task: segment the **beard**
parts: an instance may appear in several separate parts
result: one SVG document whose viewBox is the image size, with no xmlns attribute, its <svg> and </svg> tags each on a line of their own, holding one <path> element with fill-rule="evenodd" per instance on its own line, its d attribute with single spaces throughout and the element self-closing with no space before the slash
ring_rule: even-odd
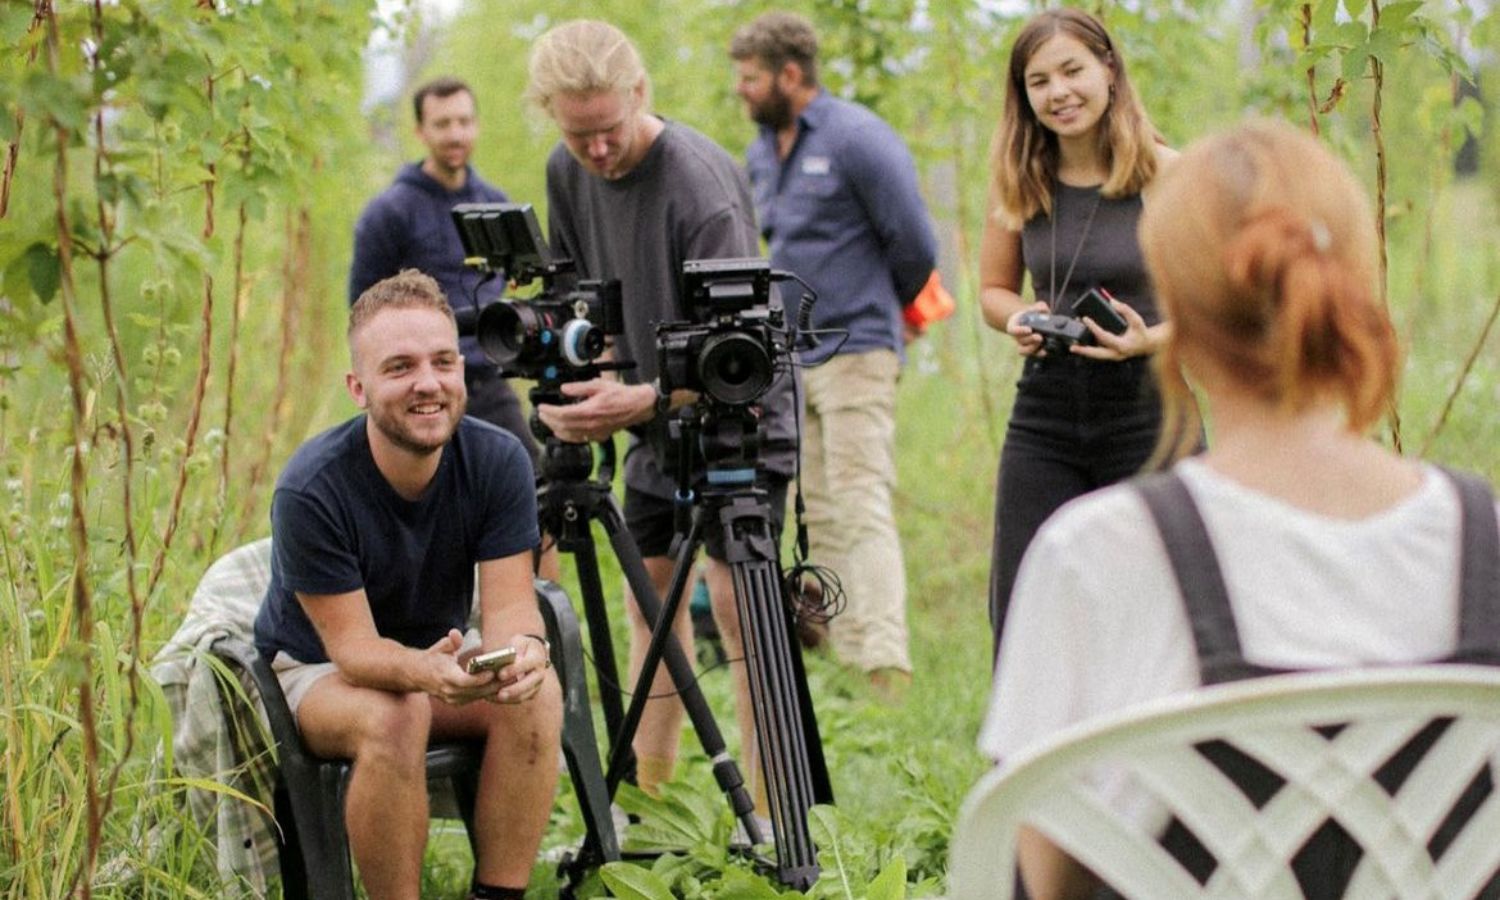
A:
<svg viewBox="0 0 1500 900">
<path fill-rule="evenodd" d="M 367 410 L 370 420 L 377 430 L 393 445 L 414 455 L 423 456 L 438 452 L 450 441 L 466 409 L 466 397 L 447 398 L 448 426 L 442 429 L 440 434 L 424 435 L 413 431 L 401 415 L 388 412 L 373 405 Z"/>
<path fill-rule="evenodd" d="M 749 113 L 751 118 L 756 124 L 776 130 L 782 129 L 790 125 L 792 119 L 790 98 L 773 83 L 768 94 L 763 101 L 750 105 Z"/>
</svg>

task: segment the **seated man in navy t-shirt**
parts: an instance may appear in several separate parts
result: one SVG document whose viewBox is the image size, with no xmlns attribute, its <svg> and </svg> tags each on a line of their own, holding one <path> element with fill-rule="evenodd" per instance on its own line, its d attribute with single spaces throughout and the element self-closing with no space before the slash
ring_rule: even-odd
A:
<svg viewBox="0 0 1500 900">
<path fill-rule="evenodd" d="M 428 818 L 424 755 L 430 738 L 483 738 L 486 742 L 476 815 L 475 897 L 522 897 L 554 798 L 561 727 L 561 699 L 532 585 L 532 550 L 539 541 L 531 460 L 515 436 L 464 415 L 466 393 L 454 317 L 438 285 L 429 277 L 410 269 L 370 287 L 352 307 L 348 332 L 352 364 L 346 387 L 364 414 L 312 438 L 295 453 L 278 481 L 272 504 L 273 555 L 270 588 L 255 625 L 256 645 L 275 667 L 308 747 L 319 755 L 354 759 L 345 808 L 350 847 L 370 897 L 417 897 Z M 470 610 L 477 564 L 481 613 L 480 651 L 514 646 L 517 659 L 500 673 L 467 674 L 463 632 Z"/>
</svg>

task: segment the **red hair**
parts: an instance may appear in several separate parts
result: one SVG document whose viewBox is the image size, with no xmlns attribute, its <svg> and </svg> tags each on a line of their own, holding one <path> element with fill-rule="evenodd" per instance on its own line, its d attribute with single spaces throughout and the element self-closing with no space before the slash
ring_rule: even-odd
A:
<svg viewBox="0 0 1500 900">
<path fill-rule="evenodd" d="M 1174 324 L 1172 334 L 1157 358 L 1168 422 L 1159 456 L 1178 455 L 1196 438 L 1193 407 L 1181 378 L 1169 377 L 1185 361 L 1211 359 L 1221 372 L 1284 409 L 1300 410 L 1332 398 L 1344 408 L 1350 430 L 1363 431 L 1378 419 L 1395 395 L 1399 356 L 1394 330 L 1379 295 L 1373 214 L 1363 192 L 1344 164 L 1312 137 L 1284 123 L 1259 122 L 1244 125 L 1192 145 L 1160 181 L 1141 219 L 1140 241 L 1164 316 Z"/>
</svg>

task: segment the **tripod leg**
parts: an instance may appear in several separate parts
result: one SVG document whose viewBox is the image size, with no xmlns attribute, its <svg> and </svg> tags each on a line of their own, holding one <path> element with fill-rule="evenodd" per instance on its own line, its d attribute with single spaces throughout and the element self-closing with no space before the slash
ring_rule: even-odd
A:
<svg viewBox="0 0 1500 900">
<path fill-rule="evenodd" d="M 753 803 L 735 760 L 728 754 L 722 734 L 697 684 L 694 668 L 670 627 L 682 600 L 701 530 L 701 514 L 695 513 L 693 525 L 675 566 L 665 608 L 659 600 L 639 550 L 624 526 L 623 517 L 613 497 L 607 497 L 605 507 L 597 512 L 625 576 L 646 621 L 652 624 L 653 634 L 620 733 L 614 737 L 614 746 L 606 779 L 612 796 L 623 775 L 622 750 L 628 747 L 637 727 L 658 662 L 665 664 L 706 755 L 710 758 L 715 778 L 753 843 L 761 837 L 753 818 Z"/>
<path fill-rule="evenodd" d="M 770 534 L 769 509 L 762 493 L 756 492 L 725 502 L 720 511 L 734 583 L 759 746 L 776 839 L 778 878 L 789 886 L 805 890 L 817 880 L 819 868 L 807 824 L 808 811 L 815 801 L 808 737 L 817 738 L 816 726 L 809 733 L 804 714 L 811 715 L 810 701 L 804 705 L 805 687 L 781 593 L 776 545 Z M 820 746 L 816 755 L 820 765 L 822 758 Z"/>
<path fill-rule="evenodd" d="M 611 684 L 621 684 L 608 619 L 598 561 L 593 542 L 589 539 L 576 542 L 569 547 L 575 558 L 580 589 L 584 603 L 585 616 L 588 622 L 596 672 Z M 611 741 L 610 750 L 613 755 L 617 748 L 613 742 L 619 734 L 624 715 L 622 701 L 617 691 L 600 690 L 600 698 L 607 734 Z M 633 775 L 634 759 L 630 758 L 627 768 L 628 774 Z"/>
</svg>

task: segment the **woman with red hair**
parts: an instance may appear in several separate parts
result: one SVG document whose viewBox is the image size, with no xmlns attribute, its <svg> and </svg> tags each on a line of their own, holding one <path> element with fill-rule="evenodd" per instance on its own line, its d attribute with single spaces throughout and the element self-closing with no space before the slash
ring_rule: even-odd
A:
<svg viewBox="0 0 1500 900">
<path fill-rule="evenodd" d="M 1380 295 L 1373 212 L 1348 168 L 1314 138 L 1284 123 L 1250 123 L 1194 144 L 1163 177 L 1141 221 L 1140 239 L 1159 304 L 1174 326 L 1155 358 L 1159 369 L 1182 370 L 1197 389 L 1213 427 L 1209 451 L 1177 461 L 1170 472 L 1099 492 L 1065 507 L 1039 531 L 1020 568 L 981 747 L 1000 762 L 1073 723 L 1204 685 L 1284 671 L 1457 660 L 1500 665 L 1500 513 L 1484 481 L 1404 458 L 1369 435 L 1393 401 L 1400 361 L 1395 335 Z M 1021 842 L 1022 874 L 1033 897 L 1058 896 L 1089 876 L 1038 834 Z M 1160 456 L 1179 458 L 1196 433 L 1196 407 L 1178 379 L 1163 379 L 1168 433 L 1190 438 L 1163 441 Z M 1321 866 L 1308 896 L 1336 896 L 1341 851 L 1331 846 L 1314 854 Z"/>
</svg>

